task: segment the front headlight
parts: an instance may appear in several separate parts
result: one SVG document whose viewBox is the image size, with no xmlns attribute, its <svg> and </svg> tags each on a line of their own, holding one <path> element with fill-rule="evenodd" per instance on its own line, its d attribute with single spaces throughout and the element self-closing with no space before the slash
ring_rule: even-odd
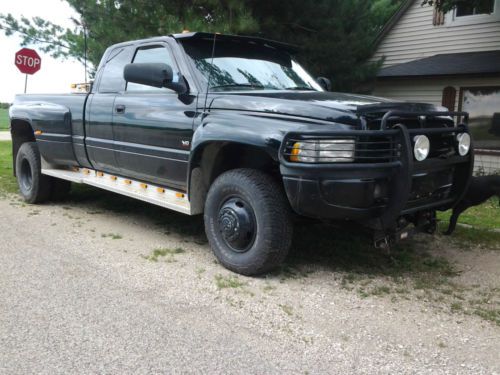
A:
<svg viewBox="0 0 500 375">
<path fill-rule="evenodd" d="M 471 138 L 469 134 L 467 133 L 461 133 L 457 135 L 458 147 L 458 151 L 460 156 L 464 156 L 467 155 L 470 149 L 471 143 Z"/>
<path fill-rule="evenodd" d="M 428 137 L 424 135 L 419 135 L 414 137 L 414 155 L 416 160 L 418 161 L 422 161 L 426 159 L 429 154 L 430 150 L 430 142 Z"/>
<path fill-rule="evenodd" d="M 355 141 L 352 139 L 327 139 L 325 140 L 306 140 L 294 143 L 291 150 L 290 161 L 296 162 L 313 163 L 353 162 L 355 157 Z"/>
</svg>

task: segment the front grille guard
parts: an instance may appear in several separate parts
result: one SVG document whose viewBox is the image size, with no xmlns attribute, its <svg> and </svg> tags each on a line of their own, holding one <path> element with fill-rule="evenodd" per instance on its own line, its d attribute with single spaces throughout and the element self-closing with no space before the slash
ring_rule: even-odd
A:
<svg viewBox="0 0 500 375">
<path fill-rule="evenodd" d="M 457 118 L 457 123 L 468 124 L 469 114 L 466 112 L 457 112 L 453 111 L 447 112 L 427 111 L 417 112 L 410 112 L 394 110 L 386 113 L 382 118 L 380 125 L 380 130 L 386 130 L 388 122 L 392 119 L 399 119 L 403 121 L 406 119 L 411 118 L 419 120 L 420 124 L 420 128 L 424 128 L 429 118 L 448 117 L 452 119 Z"/>
<path fill-rule="evenodd" d="M 389 201 L 380 219 L 381 227 L 385 230 L 395 228 L 397 220 L 401 215 L 423 210 L 440 209 L 448 209 L 453 207 L 462 199 L 468 188 L 472 176 L 474 160 L 474 154 L 472 144 L 468 156 L 461 158 L 461 165 L 450 162 L 449 168 L 454 168 L 453 187 L 449 198 L 438 202 L 433 202 L 404 212 L 411 193 L 413 176 L 415 171 L 412 139 L 414 135 L 451 134 L 464 132 L 470 133 L 467 123 L 469 116 L 467 112 L 414 112 L 388 111 L 381 120 L 380 130 L 342 130 L 323 132 L 309 132 L 301 133 L 291 132 L 286 134 L 279 150 L 279 160 L 285 166 L 291 168 L 303 168 L 341 170 L 380 168 L 393 168 L 394 170 L 389 187 Z M 394 152 L 394 159 L 371 162 L 365 159 L 347 163 L 303 163 L 290 161 L 290 145 L 297 141 L 304 140 L 360 138 L 367 139 L 371 138 L 387 137 L 391 139 L 391 148 Z M 457 118 L 457 123 L 454 127 L 436 128 L 425 128 L 427 119 L 439 117 Z M 422 127 L 411 129 L 399 122 L 390 129 L 386 129 L 388 122 L 392 120 L 403 120 L 408 118 L 419 119 Z"/>
</svg>

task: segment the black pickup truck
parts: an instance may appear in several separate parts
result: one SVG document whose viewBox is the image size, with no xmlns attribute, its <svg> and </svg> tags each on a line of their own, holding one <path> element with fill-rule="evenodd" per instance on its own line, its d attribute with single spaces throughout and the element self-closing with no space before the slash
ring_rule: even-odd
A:
<svg viewBox="0 0 500 375">
<path fill-rule="evenodd" d="M 36 203 L 67 193 L 72 182 L 89 184 L 191 215 L 204 214 L 206 233 L 214 253 L 223 265 L 239 274 L 254 275 L 268 271 L 282 262 L 291 244 L 293 215 L 358 223 L 374 232 L 376 244 L 385 245 L 406 237 L 415 230 L 431 232 L 435 229 L 435 211 L 451 208 L 462 196 L 469 182 L 473 164 L 473 155 L 466 113 L 453 113 L 429 104 L 397 102 L 379 98 L 327 92 L 327 79 L 313 79 L 293 58 L 296 52 L 293 46 L 261 38 L 202 33 L 185 33 L 117 44 L 106 49 L 89 94 L 45 95 L 19 95 L 10 109 L 11 132 L 13 141 L 14 169 L 22 195 L 27 202 Z"/>
</svg>

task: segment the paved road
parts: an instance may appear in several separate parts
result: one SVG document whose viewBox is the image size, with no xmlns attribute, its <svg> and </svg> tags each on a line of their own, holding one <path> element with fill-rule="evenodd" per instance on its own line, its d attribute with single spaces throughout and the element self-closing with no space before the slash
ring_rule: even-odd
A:
<svg viewBox="0 0 500 375">
<path fill-rule="evenodd" d="M 216 279 L 229 280 L 232 274 L 215 264 L 209 249 L 196 238 L 159 226 L 148 213 L 114 212 L 88 201 L 72 204 L 30 206 L 11 199 L 0 200 L 2 238 L 0 247 L 0 374 L 155 373 L 299 373 L 361 374 L 386 373 L 499 373 L 500 327 L 474 316 L 464 317 L 433 310 L 423 303 L 412 301 L 394 303 L 387 299 L 374 297 L 360 298 L 355 292 L 342 289 L 334 271 L 319 267 L 308 277 L 283 279 L 279 276 L 257 279 L 237 277 L 245 286 L 219 289 Z M 160 258 L 157 262 L 145 259 L 157 247 L 174 249 L 180 246 L 186 252 Z"/>
<path fill-rule="evenodd" d="M 11 140 L 11 135 L 9 131 L 0 131 L 0 141 L 6 141 Z"/>
</svg>

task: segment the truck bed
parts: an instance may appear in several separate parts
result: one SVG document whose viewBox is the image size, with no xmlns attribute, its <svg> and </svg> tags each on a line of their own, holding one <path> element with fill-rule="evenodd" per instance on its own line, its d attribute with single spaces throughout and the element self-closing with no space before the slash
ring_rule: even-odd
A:
<svg viewBox="0 0 500 375">
<path fill-rule="evenodd" d="M 24 119 L 32 124 L 33 128 L 37 135 L 37 140 L 41 154 L 48 163 L 56 165 L 88 165 L 84 147 L 84 111 L 87 94 L 33 94 L 17 95 L 10 111 L 10 118 Z"/>
</svg>

